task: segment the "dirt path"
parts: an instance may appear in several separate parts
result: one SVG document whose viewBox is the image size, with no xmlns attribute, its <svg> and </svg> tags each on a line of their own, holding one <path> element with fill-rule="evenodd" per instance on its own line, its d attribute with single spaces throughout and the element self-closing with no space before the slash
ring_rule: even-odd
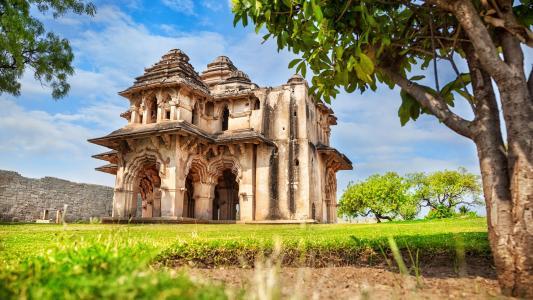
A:
<svg viewBox="0 0 533 300">
<path fill-rule="evenodd" d="M 477 266 L 469 267 L 465 276 L 458 277 L 451 267 L 442 267 L 432 268 L 424 273 L 417 284 L 415 276 L 402 276 L 385 268 L 357 267 L 299 268 L 282 267 L 278 275 L 272 275 L 267 268 L 260 271 L 252 269 L 227 268 L 219 269 L 189 269 L 188 271 L 191 275 L 199 280 L 210 280 L 224 283 L 229 286 L 237 289 L 241 287 L 259 294 L 272 291 L 280 286 L 283 299 L 293 298 L 300 299 L 475 299 L 487 299 L 502 298 L 492 270 L 487 266 Z"/>
</svg>

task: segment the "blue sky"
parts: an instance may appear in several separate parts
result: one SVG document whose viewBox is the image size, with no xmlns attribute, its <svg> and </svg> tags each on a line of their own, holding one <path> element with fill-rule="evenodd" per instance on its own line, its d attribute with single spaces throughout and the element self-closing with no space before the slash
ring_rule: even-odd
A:
<svg viewBox="0 0 533 300">
<path fill-rule="evenodd" d="M 56 101 L 50 97 L 50 91 L 33 80 L 31 72 L 24 76 L 22 94 L 18 97 L 2 94 L 0 98 L 0 169 L 14 170 L 28 177 L 52 176 L 79 182 L 97 183 L 111 186 L 115 183 L 113 176 L 93 170 L 104 163 L 89 157 L 106 149 L 85 142 L 88 138 L 101 136 L 124 125 L 125 121 L 118 115 L 128 109 L 128 102 L 116 94 L 132 84 L 134 77 L 142 74 L 144 68 L 154 63 L 171 48 L 180 48 L 188 54 L 196 71 L 200 72 L 218 55 L 228 55 L 238 68 L 246 72 L 254 82 L 262 86 L 275 86 L 285 83 L 293 72 L 286 67 L 295 56 L 287 52 L 278 52 L 274 42 L 261 43 L 261 35 L 256 35 L 253 28 L 234 27 L 228 0 L 172 0 L 152 1 L 118 0 L 114 1 L 95 1 L 98 11 L 94 18 L 71 15 L 55 20 L 49 15 L 41 16 L 49 29 L 69 39 L 74 49 L 76 73 L 70 80 L 72 90 L 66 98 Z M 354 171 L 338 173 L 339 193 L 343 190 L 349 181 L 363 179 L 374 173 L 393 171 L 403 174 L 408 172 L 453 169 L 463 166 L 476 174 L 479 169 L 474 145 L 468 140 L 454 133 L 432 117 L 424 116 L 402 128 L 396 113 L 401 100 L 398 91 L 382 87 L 376 92 L 341 94 L 332 104 L 338 118 L 338 125 L 332 129 L 332 144 L 349 157 L 355 165 Z M 466 105 L 460 104 L 453 110 L 468 118 L 473 117 Z M 442 77 L 451 76 L 447 70 L 443 70 Z"/>
</svg>

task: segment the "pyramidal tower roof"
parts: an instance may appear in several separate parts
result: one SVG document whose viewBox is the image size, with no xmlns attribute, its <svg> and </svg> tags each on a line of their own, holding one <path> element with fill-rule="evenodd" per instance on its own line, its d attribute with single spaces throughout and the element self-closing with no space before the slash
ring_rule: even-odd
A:
<svg viewBox="0 0 533 300">
<path fill-rule="evenodd" d="M 224 82 L 229 77 L 232 72 L 237 71 L 237 69 L 234 65 L 232 61 L 226 56 L 219 56 L 212 62 L 207 65 L 207 69 L 202 72 L 201 79 L 210 87 Z"/>
<path fill-rule="evenodd" d="M 145 69 L 144 74 L 136 78 L 133 86 L 119 93 L 124 96 L 136 92 L 154 87 L 169 86 L 181 84 L 204 94 L 209 94 L 209 90 L 193 67 L 189 62 L 189 58 L 184 52 L 179 49 L 173 49 L 162 56 L 161 60 L 152 66 Z"/>
</svg>

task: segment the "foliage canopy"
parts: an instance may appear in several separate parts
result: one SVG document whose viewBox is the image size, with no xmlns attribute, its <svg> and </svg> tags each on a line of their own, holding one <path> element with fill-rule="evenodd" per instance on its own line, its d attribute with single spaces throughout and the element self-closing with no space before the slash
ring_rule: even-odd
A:
<svg viewBox="0 0 533 300">
<path fill-rule="evenodd" d="M 481 186 L 479 180 L 479 176 L 468 172 L 462 168 L 457 171 L 451 170 L 438 171 L 430 174 L 419 173 L 409 174 L 409 180 L 415 191 L 414 196 L 421 205 L 435 209 L 442 207 L 446 208 L 452 212 L 461 204 L 469 206 L 480 205 L 483 203 L 480 199 L 481 193 Z"/>
<path fill-rule="evenodd" d="M 379 223 L 382 219 L 392 220 L 399 216 L 406 220 L 414 219 L 418 213 L 419 207 L 414 199 L 409 193 L 409 182 L 394 172 L 390 172 L 383 175 L 376 174 L 371 176 L 362 182 L 349 184 L 347 188 L 341 197 L 339 204 L 338 214 L 352 217 L 373 215 Z"/>
<path fill-rule="evenodd" d="M 33 8 L 44 14 L 51 11 L 54 18 L 58 18 L 69 12 L 93 16 L 96 10 L 94 5 L 83 1 L 73 0 L 58 1 L 50 0 L 8 0 L 0 2 L 0 94 L 4 92 L 18 96 L 21 88 L 20 80 L 27 68 L 32 69 L 34 78 L 44 85 L 49 85 L 52 90 L 52 96 L 57 99 L 63 97 L 68 93 L 70 87 L 66 78 L 74 73 L 72 62 L 74 57 L 68 40 L 62 38 L 51 32 L 47 32 L 42 22 L 30 14 Z"/>
<path fill-rule="evenodd" d="M 422 207 L 430 207 L 432 218 L 444 218 L 454 216 L 459 205 L 473 206 L 483 204 L 480 200 L 481 189 L 478 176 L 468 172 L 463 167 L 458 170 L 451 170 L 437 171 L 429 174 L 421 173 L 408 174 L 404 177 L 392 172 L 382 175 L 376 174 L 369 177 L 364 181 L 356 183 L 350 183 L 340 198 L 338 214 L 349 217 L 366 216 L 373 216 L 379 221 L 384 219 L 391 220 L 400 217 L 405 220 L 415 219 Z"/>
</svg>

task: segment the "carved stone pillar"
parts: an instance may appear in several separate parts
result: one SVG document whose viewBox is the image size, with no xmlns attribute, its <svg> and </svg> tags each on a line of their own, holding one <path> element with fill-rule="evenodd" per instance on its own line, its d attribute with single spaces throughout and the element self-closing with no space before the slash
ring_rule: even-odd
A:
<svg viewBox="0 0 533 300">
<path fill-rule="evenodd" d="M 141 123 L 139 121 L 140 116 L 139 115 L 139 108 L 136 106 L 131 106 L 130 109 L 131 113 L 131 117 L 130 122 L 132 124 Z"/>
<path fill-rule="evenodd" d="M 195 218 L 203 220 L 212 220 L 213 208 L 214 192 L 216 184 L 214 183 L 204 183 L 198 182 L 194 184 L 195 212 Z"/>
<path fill-rule="evenodd" d="M 120 189 L 115 189 L 114 193 L 113 202 L 113 208 L 112 217 L 125 218 L 129 217 L 130 209 L 131 204 L 130 204 L 133 192 L 131 191 L 124 190 Z"/>
<path fill-rule="evenodd" d="M 176 111 L 176 107 L 177 103 L 175 101 L 171 101 L 170 103 L 169 101 L 170 107 L 170 120 L 177 120 Z"/>
<path fill-rule="evenodd" d="M 149 109 L 146 109 L 146 106 L 143 104 L 141 107 L 143 111 L 142 116 L 143 114 L 142 123 L 143 124 L 148 124 L 150 115 L 149 114 Z"/>
</svg>

